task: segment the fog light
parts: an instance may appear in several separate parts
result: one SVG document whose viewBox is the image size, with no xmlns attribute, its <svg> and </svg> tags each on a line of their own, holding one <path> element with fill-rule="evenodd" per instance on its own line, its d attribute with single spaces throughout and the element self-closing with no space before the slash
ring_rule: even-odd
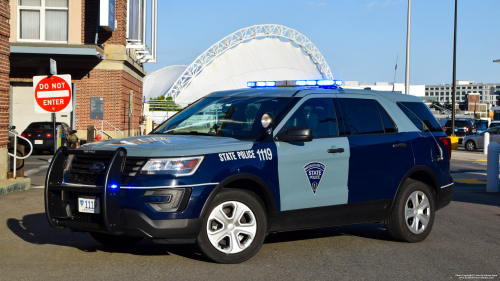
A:
<svg viewBox="0 0 500 281">
<path fill-rule="evenodd" d="M 144 197 L 151 197 L 147 201 L 157 201 L 155 202 L 148 202 L 149 206 L 158 212 L 173 212 L 177 211 L 179 207 L 185 192 L 185 189 L 162 189 L 158 190 L 149 190 L 145 192 Z"/>
</svg>

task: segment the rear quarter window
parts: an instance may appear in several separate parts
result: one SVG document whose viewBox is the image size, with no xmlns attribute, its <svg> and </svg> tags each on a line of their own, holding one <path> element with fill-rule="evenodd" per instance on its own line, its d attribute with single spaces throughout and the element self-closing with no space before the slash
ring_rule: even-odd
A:
<svg viewBox="0 0 500 281">
<path fill-rule="evenodd" d="M 398 106 L 419 130 L 424 131 L 424 123 L 430 132 L 443 132 L 441 127 L 429 109 L 424 103 L 418 102 L 397 102 Z"/>
</svg>

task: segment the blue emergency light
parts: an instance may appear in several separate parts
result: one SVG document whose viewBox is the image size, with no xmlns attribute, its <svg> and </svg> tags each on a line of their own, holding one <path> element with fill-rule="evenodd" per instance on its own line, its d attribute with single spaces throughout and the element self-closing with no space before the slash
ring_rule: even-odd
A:
<svg viewBox="0 0 500 281">
<path fill-rule="evenodd" d="M 331 80 L 325 79 L 327 80 L 294 80 L 272 81 L 251 81 L 247 82 L 247 87 L 251 88 L 270 87 L 287 87 L 308 86 L 326 88 L 336 88 L 342 86 L 342 80 Z"/>
</svg>

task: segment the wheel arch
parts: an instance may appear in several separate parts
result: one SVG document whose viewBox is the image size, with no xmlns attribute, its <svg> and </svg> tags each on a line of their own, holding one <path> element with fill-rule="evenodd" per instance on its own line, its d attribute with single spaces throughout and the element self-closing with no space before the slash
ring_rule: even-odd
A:
<svg viewBox="0 0 500 281">
<path fill-rule="evenodd" d="M 261 199 L 264 204 L 265 211 L 268 217 L 268 230 L 271 225 L 273 214 L 276 213 L 277 209 L 275 200 L 270 188 L 261 178 L 252 174 L 246 173 L 240 173 L 228 177 L 218 184 L 214 190 L 211 193 L 205 202 L 199 217 L 203 218 L 206 214 L 210 205 L 216 196 L 221 190 L 225 188 L 229 188 L 240 189 L 250 191 L 254 193 Z"/>
<path fill-rule="evenodd" d="M 425 166 L 415 166 L 407 172 L 401 181 L 399 185 L 396 193 L 394 198 L 396 199 L 402 191 L 404 185 L 408 179 L 410 179 L 422 182 L 430 186 L 434 194 L 434 198 L 436 203 L 438 202 L 438 195 L 440 187 L 439 182 L 436 176 L 433 171 L 429 168 Z M 396 200 L 393 201 L 389 214 L 392 213 Z"/>
</svg>

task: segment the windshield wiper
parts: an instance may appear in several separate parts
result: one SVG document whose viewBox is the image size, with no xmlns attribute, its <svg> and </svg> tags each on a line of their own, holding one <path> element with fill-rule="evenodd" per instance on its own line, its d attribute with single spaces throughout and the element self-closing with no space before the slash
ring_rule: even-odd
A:
<svg viewBox="0 0 500 281">
<path fill-rule="evenodd" d="M 213 136 L 219 136 L 219 135 L 207 133 L 197 132 L 199 131 L 182 132 L 177 132 L 171 131 L 165 134 L 174 135 L 196 135 Z"/>
</svg>

